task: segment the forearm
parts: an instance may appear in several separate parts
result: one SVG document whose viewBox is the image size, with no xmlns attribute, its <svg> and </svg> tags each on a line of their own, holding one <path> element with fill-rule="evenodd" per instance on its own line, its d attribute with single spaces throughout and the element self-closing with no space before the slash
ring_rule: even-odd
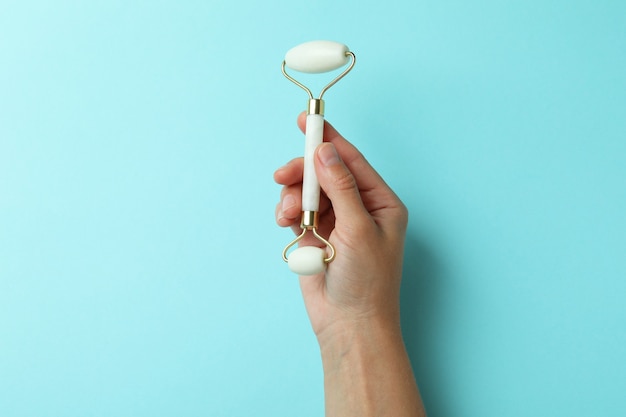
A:
<svg viewBox="0 0 626 417">
<path fill-rule="evenodd" d="M 412 373 L 410 362 L 405 349 L 399 326 L 391 326 L 369 321 L 333 330 L 333 335 L 321 335 L 320 340 L 324 370 L 324 378 L 326 398 L 326 417 L 349 417 L 353 416 L 364 417 L 421 417 L 425 415 L 417 386 Z"/>
</svg>

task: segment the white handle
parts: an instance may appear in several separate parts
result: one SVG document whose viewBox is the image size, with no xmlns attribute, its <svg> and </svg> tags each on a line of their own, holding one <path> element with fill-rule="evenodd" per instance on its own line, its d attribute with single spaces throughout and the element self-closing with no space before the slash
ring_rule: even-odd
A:
<svg viewBox="0 0 626 417">
<path fill-rule="evenodd" d="M 319 211 L 320 187 L 315 171 L 314 160 L 313 161 L 315 149 L 323 142 L 324 116 L 317 114 L 308 114 L 306 120 L 305 143 L 303 180 L 302 201 L 302 211 Z"/>
</svg>

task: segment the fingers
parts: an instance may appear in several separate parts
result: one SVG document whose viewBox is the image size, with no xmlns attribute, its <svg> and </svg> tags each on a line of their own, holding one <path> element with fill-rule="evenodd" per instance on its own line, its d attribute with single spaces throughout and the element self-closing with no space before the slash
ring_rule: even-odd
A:
<svg viewBox="0 0 626 417">
<path fill-rule="evenodd" d="M 287 186 L 297 184 L 302 182 L 303 176 L 304 159 L 301 157 L 292 160 L 283 166 L 277 169 L 274 174 L 274 180 L 279 184 Z"/>
<path fill-rule="evenodd" d="M 373 168 L 357 148 L 340 135 L 330 123 L 325 122 L 324 131 L 324 141 L 332 143 L 348 171 L 352 173 L 364 207 L 374 221 L 381 226 L 384 224 L 397 226 L 402 230 L 408 216 L 406 208 L 397 196 Z M 304 132 L 306 123 L 306 116 L 303 112 L 298 118 L 298 125 Z M 338 202 L 333 200 L 333 205 L 336 206 Z M 325 192 L 329 193 L 328 189 L 323 187 Z M 334 173 L 339 174 L 340 170 Z"/>
<path fill-rule="evenodd" d="M 279 226 L 284 227 L 292 225 L 300 216 L 301 210 L 301 186 L 294 185 L 292 186 L 284 187 L 281 193 L 281 198 L 276 207 L 276 221 Z"/>
<path fill-rule="evenodd" d="M 325 121 L 324 132 L 324 143 L 320 145 L 316 151 L 315 158 L 316 171 L 320 185 L 328 198 L 323 195 L 320 204 L 320 211 L 323 212 L 332 207 L 337 223 L 352 229 L 363 226 L 365 222 L 374 222 L 381 226 L 392 223 L 405 228 L 407 214 L 404 205 L 357 149 L 337 132 L 329 123 Z M 276 208 L 277 223 L 284 227 L 297 225 L 301 211 L 301 187 L 304 164 L 303 158 L 296 158 L 277 170 L 274 174 L 275 181 L 284 186 L 281 195 L 281 200 Z M 303 112 L 298 118 L 298 126 L 305 132 L 306 116 Z"/>
<path fill-rule="evenodd" d="M 301 210 L 301 198 L 302 188 L 301 184 L 303 175 L 303 158 L 295 158 L 275 171 L 274 176 L 274 180 L 279 184 L 284 186 L 281 192 L 280 200 L 275 209 L 275 216 L 277 224 L 282 227 L 292 226 L 300 216 Z"/>
<path fill-rule="evenodd" d="M 315 156 L 316 171 L 320 185 L 332 203 L 337 225 L 343 225 L 350 230 L 359 230 L 364 223 L 371 221 L 368 210 L 364 207 L 355 177 L 341 159 L 335 147 L 332 143 L 323 143 L 317 148 Z"/>
<path fill-rule="evenodd" d="M 382 178 L 367 161 L 360 151 L 338 133 L 336 129 L 329 123 L 325 121 L 324 130 L 324 141 L 332 143 L 344 164 L 351 173 L 353 173 L 358 188 L 363 194 L 363 200 L 365 205 L 369 211 L 376 210 L 378 206 L 377 202 L 395 199 L 399 201 L 395 195 Z M 303 132 L 305 131 L 306 119 L 306 113 L 301 113 L 298 118 L 298 125 Z"/>
<path fill-rule="evenodd" d="M 277 169 L 274 174 L 274 180 L 279 184 L 283 185 L 279 202 L 276 206 L 275 213 L 276 221 L 279 226 L 284 227 L 291 226 L 297 223 L 298 229 L 301 214 L 302 198 L 303 158 L 299 157 L 292 160 L 283 166 Z M 331 207 L 327 197 L 322 195 L 320 199 L 320 212 L 324 213 Z"/>
</svg>

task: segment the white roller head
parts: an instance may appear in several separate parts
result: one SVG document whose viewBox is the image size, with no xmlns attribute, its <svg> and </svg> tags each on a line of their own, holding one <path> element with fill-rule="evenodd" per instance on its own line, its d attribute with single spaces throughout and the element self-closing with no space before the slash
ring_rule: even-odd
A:
<svg viewBox="0 0 626 417">
<path fill-rule="evenodd" d="M 347 53 L 350 49 L 345 45 L 337 42 L 329 41 L 311 41 L 299 45 L 291 49 L 286 53 L 285 60 L 286 66 L 297 71 L 307 73 L 321 73 L 331 71 L 344 66 L 349 60 Z"/>
<path fill-rule="evenodd" d="M 324 261 L 325 254 L 325 250 L 321 248 L 313 246 L 303 246 L 293 251 L 288 257 L 288 265 L 292 272 L 302 276 L 315 275 L 324 271 L 326 264 Z"/>
</svg>

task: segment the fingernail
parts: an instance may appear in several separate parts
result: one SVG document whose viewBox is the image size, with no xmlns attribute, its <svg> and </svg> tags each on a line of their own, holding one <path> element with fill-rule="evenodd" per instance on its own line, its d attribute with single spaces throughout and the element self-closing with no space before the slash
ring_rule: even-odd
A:
<svg viewBox="0 0 626 417">
<path fill-rule="evenodd" d="M 318 153 L 318 156 L 323 165 L 327 166 L 331 166 L 336 164 L 340 162 L 338 154 L 334 146 L 330 143 L 325 143 L 320 146 Z"/>
<path fill-rule="evenodd" d="M 296 202 L 295 198 L 291 195 L 287 194 L 284 198 L 282 204 L 282 214 L 284 215 L 285 212 L 295 206 Z"/>
</svg>

